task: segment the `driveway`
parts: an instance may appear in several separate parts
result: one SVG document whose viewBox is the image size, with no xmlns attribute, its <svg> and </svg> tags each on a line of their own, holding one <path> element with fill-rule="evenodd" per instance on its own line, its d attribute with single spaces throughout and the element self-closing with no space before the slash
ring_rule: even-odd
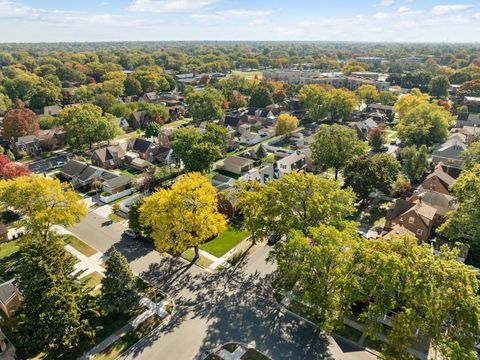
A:
<svg viewBox="0 0 480 360">
<path fill-rule="evenodd" d="M 136 241 L 122 236 L 124 227 L 115 223 L 109 224 L 107 220 L 91 212 L 81 223 L 70 230 L 77 236 L 102 252 L 107 252 L 114 246 L 126 256 L 135 272 L 172 296 L 175 302 L 175 312 L 171 322 L 161 329 L 150 334 L 124 354 L 121 359 L 139 359 L 143 360 L 170 359 L 188 360 L 200 359 L 205 352 L 227 342 L 236 341 L 251 344 L 275 360 L 280 359 L 352 359 L 368 360 L 377 358 L 364 351 L 336 341 L 307 324 L 282 313 L 273 298 L 269 278 L 275 266 L 265 261 L 270 250 L 268 246 L 261 247 L 238 267 L 214 273 L 207 272 L 181 259 L 161 255 L 153 249 L 153 245 Z"/>
</svg>

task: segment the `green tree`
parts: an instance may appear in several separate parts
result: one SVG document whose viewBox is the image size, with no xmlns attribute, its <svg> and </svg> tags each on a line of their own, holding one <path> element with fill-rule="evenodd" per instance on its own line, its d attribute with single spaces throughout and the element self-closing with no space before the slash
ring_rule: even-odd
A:
<svg viewBox="0 0 480 360">
<path fill-rule="evenodd" d="M 356 97 L 354 93 L 348 90 L 344 89 L 333 89 L 329 92 L 328 109 L 331 119 L 337 120 L 338 119 L 347 119 L 356 107 L 358 102 Z"/>
<path fill-rule="evenodd" d="M 373 151 L 377 152 L 381 151 L 386 141 L 385 134 L 385 130 L 384 126 L 378 126 L 370 131 L 368 135 L 368 142 Z"/>
<path fill-rule="evenodd" d="M 345 185 L 350 186 L 361 200 L 367 200 L 370 193 L 376 190 L 389 194 L 399 174 L 400 165 L 391 155 L 383 153 L 371 156 L 367 155 L 359 156 L 352 158 L 350 163 L 345 167 L 344 171 Z"/>
<path fill-rule="evenodd" d="M 102 109 L 97 106 L 90 104 L 76 105 L 66 108 L 60 113 L 59 122 L 64 128 L 67 134 L 67 141 L 71 147 L 80 150 L 86 146 L 92 147 L 94 143 L 113 139 L 118 134 L 122 131 L 115 122 L 115 118 L 110 114 L 102 115 Z"/>
<path fill-rule="evenodd" d="M 428 148 L 424 145 L 419 147 L 412 145 L 413 146 L 406 147 L 401 150 L 402 166 L 402 170 L 405 175 L 411 180 L 418 180 L 422 177 L 424 173 L 428 171 Z"/>
<path fill-rule="evenodd" d="M 249 102 L 249 106 L 255 108 L 263 108 L 269 105 L 273 104 L 273 100 L 271 92 L 269 88 L 265 86 L 261 85 L 259 85 L 254 88 L 251 94 L 251 96 Z"/>
<path fill-rule="evenodd" d="M 103 308 L 109 312 L 114 312 L 118 314 L 124 314 L 129 312 L 135 308 L 139 300 L 139 296 L 136 291 L 136 278 L 132 271 L 126 258 L 117 250 L 113 248 L 106 262 L 106 267 L 105 276 L 102 280 L 102 292 L 100 302 Z"/>
<path fill-rule="evenodd" d="M 93 104 L 101 108 L 104 114 L 105 113 L 110 112 L 111 107 L 115 105 L 118 102 L 116 97 L 109 93 L 99 93 L 95 95 L 94 99 Z"/>
<path fill-rule="evenodd" d="M 472 168 L 475 164 L 480 164 L 480 141 L 476 141 L 476 142 L 471 143 L 467 149 L 467 150 L 463 151 L 460 155 L 463 161 L 462 166 L 462 168 L 467 170 Z"/>
<path fill-rule="evenodd" d="M 204 91 L 198 92 L 193 92 L 187 95 L 186 99 L 187 107 L 188 111 L 195 121 L 202 121 L 218 119 L 222 118 L 224 114 L 224 111 L 222 107 L 224 99 L 222 94 L 217 90 L 211 87 L 207 87 Z"/>
<path fill-rule="evenodd" d="M 13 107 L 13 103 L 9 98 L 7 95 L 0 93 L 0 116 L 2 116 L 9 110 Z"/>
<path fill-rule="evenodd" d="M 21 348 L 31 355 L 35 355 L 39 352 L 45 352 L 50 358 L 58 358 L 60 353 L 67 352 L 85 339 L 93 339 L 95 333 L 94 320 L 98 314 L 98 310 L 88 292 L 92 289 L 84 289 L 78 279 L 78 275 L 71 275 L 75 271 L 73 257 L 67 257 L 61 239 L 56 235 L 49 233 L 48 241 L 28 234 L 28 239 L 21 248 L 21 260 L 18 265 L 18 273 L 16 277 L 19 286 L 22 290 L 22 302 L 19 310 L 15 313 L 18 323 L 18 332 Z"/>
<path fill-rule="evenodd" d="M 29 104 L 29 107 L 33 109 L 41 109 L 46 106 L 53 105 L 57 104 L 61 98 L 61 87 L 45 79 L 41 79 L 39 83 L 32 89 L 32 93 Z"/>
<path fill-rule="evenodd" d="M 195 250 L 195 257 L 199 258 L 199 251 L 198 246 L 207 240 L 219 234 L 226 227 L 226 219 L 218 212 L 217 203 L 217 192 L 208 179 L 198 173 L 189 173 L 176 182 L 169 190 L 162 189 L 145 199 L 140 209 L 140 222 L 145 226 L 150 226 L 157 251 L 172 251 L 176 253 L 181 253 L 192 246 Z"/>
<path fill-rule="evenodd" d="M 335 169 L 335 179 L 338 180 L 338 172 L 355 156 L 363 154 L 365 151 L 365 145 L 358 139 L 355 130 L 336 124 L 331 126 L 325 125 L 321 125 L 316 134 L 312 146 L 312 157 L 315 162 L 320 165 Z"/>
<path fill-rule="evenodd" d="M 246 97 L 236 90 L 235 90 L 230 93 L 228 97 L 229 109 L 236 109 L 243 108 L 247 106 L 247 102 Z"/>
<path fill-rule="evenodd" d="M 450 83 L 447 76 L 443 75 L 433 77 L 429 85 L 429 94 L 434 97 L 441 98 L 447 98 L 450 85 Z"/>
<path fill-rule="evenodd" d="M 459 177 L 454 182 L 449 189 L 453 195 L 457 198 L 458 209 L 454 211 L 447 213 L 447 220 L 439 229 L 440 233 L 450 239 L 466 243 L 470 246 L 469 259 L 479 266 L 480 250 L 480 208 L 478 204 L 480 204 L 480 164 L 474 164 L 471 168 L 463 170 Z"/>
<path fill-rule="evenodd" d="M 139 82 L 141 86 L 143 93 L 154 92 L 158 92 L 169 91 L 170 85 L 166 79 L 160 73 L 156 71 L 144 70 L 136 70 L 131 76 Z"/>
<path fill-rule="evenodd" d="M 327 116 L 329 112 L 329 99 L 327 90 L 323 87 L 319 85 L 304 85 L 301 89 L 298 95 L 299 99 L 305 108 L 306 110 L 306 115 L 312 120 L 321 120 Z"/>
<path fill-rule="evenodd" d="M 147 138 L 151 138 L 152 137 L 157 139 L 161 131 L 161 127 L 158 123 L 154 122 L 152 122 L 148 124 L 145 130 L 145 135 Z"/>
<path fill-rule="evenodd" d="M 268 154 L 263 145 L 261 144 L 260 144 L 256 151 L 256 155 L 258 159 L 262 159 L 266 157 Z"/>
<path fill-rule="evenodd" d="M 140 82 L 132 76 L 128 76 L 125 80 L 124 86 L 125 88 L 125 94 L 129 96 L 135 95 L 140 96 L 143 94 L 142 86 Z"/>
<path fill-rule="evenodd" d="M 398 96 L 394 93 L 390 91 L 380 91 L 378 96 L 378 100 L 381 104 L 386 105 L 394 105 L 398 98 Z"/>
<path fill-rule="evenodd" d="M 397 124 L 398 136 L 406 146 L 414 145 L 420 146 L 425 145 L 429 146 L 435 143 L 439 143 L 445 140 L 448 134 L 449 127 L 453 124 L 453 119 L 450 113 L 440 106 L 436 104 L 425 103 L 420 105 L 413 107 L 401 116 Z"/>
<path fill-rule="evenodd" d="M 398 115 L 399 119 L 401 120 L 405 118 L 407 113 L 408 113 L 414 108 L 420 105 L 428 104 L 428 97 L 426 94 L 422 94 L 419 89 L 412 89 L 410 93 L 399 97 L 394 106 L 394 110 Z"/>
</svg>

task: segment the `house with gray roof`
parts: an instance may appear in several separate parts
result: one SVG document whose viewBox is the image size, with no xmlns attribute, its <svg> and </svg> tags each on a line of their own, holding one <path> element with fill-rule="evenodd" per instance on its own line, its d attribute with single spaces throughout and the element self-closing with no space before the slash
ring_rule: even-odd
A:
<svg viewBox="0 0 480 360">
<path fill-rule="evenodd" d="M 463 162 L 463 159 L 460 157 L 461 153 L 467 149 L 467 145 L 463 142 L 457 138 L 453 138 L 448 140 L 439 146 L 433 151 L 432 156 L 432 162 L 435 164 L 442 163 L 448 166 L 456 169 L 460 169 Z"/>
</svg>

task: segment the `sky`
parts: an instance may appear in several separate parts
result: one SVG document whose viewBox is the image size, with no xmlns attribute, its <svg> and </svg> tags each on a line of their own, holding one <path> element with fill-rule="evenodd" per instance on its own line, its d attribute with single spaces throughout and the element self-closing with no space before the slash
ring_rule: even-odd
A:
<svg viewBox="0 0 480 360">
<path fill-rule="evenodd" d="M 0 42 L 122 41 L 215 40 L 275 40 L 402 42 L 480 42 L 480 0 L 460 1 L 448 0 L 444 2 L 427 0 L 233 0 L 79 0 L 0 0 Z"/>
</svg>

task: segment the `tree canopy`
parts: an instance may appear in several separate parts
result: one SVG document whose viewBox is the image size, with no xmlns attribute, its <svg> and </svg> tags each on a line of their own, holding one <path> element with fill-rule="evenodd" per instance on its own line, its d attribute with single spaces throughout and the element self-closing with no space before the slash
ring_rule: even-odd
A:
<svg viewBox="0 0 480 360">
<path fill-rule="evenodd" d="M 39 125 L 35 113 L 28 109 L 22 108 L 24 109 L 14 109 L 10 110 L 6 113 L 2 123 L 3 131 L 3 137 L 7 139 L 16 139 L 23 136 L 31 135 L 35 135 L 39 129 Z"/>
<path fill-rule="evenodd" d="M 275 130 L 275 134 L 278 135 L 285 135 L 290 133 L 294 131 L 298 126 L 298 118 L 294 116 L 288 115 L 290 114 L 282 114 L 277 118 L 277 122 Z"/>
<path fill-rule="evenodd" d="M 193 92 L 187 95 L 186 99 L 187 107 L 188 111 L 195 121 L 202 121 L 218 119 L 222 118 L 224 114 L 224 110 L 222 107 L 224 99 L 223 95 L 217 90 L 211 87 L 207 87 L 204 91 L 198 92 Z"/>
</svg>

